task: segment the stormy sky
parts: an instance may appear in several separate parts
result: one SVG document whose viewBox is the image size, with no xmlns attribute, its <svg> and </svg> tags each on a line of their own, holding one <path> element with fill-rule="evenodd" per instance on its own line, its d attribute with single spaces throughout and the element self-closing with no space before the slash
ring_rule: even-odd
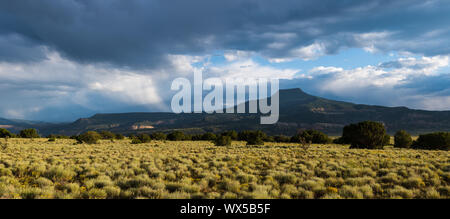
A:
<svg viewBox="0 0 450 219">
<path fill-rule="evenodd" d="M 225 1 L 205 0 L 111 0 L 107 1 L 93 0 L 6 0 L 0 2 L 0 105 L 0 117 L 48 121 L 70 121 L 96 113 L 170 111 L 170 100 L 173 94 L 170 90 L 172 79 L 179 77 L 191 77 L 195 69 L 203 69 L 204 77 L 272 77 L 281 79 L 280 88 L 299 87 L 313 95 L 359 103 L 392 106 L 405 106 L 416 109 L 439 110 L 450 110 L 450 0 L 349 0 L 345 1 L 325 0 L 288 0 L 280 1 L 258 0 L 229 0 Z"/>
</svg>

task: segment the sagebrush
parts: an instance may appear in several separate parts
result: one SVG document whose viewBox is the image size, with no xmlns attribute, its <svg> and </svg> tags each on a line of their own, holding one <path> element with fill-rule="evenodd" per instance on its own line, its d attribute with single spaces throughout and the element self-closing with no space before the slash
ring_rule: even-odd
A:
<svg viewBox="0 0 450 219">
<path fill-rule="evenodd" d="M 295 143 L 267 143 L 257 146 L 246 146 L 246 142 L 234 142 L 229 147 L 218 147 L 209 141 L 179 141 L 167 142 L 154 140 L 149 143 L 131 144 L 130 139 L 112 141 L 106 140 L 99 140 L 98 144 L 73 144 L 77 141 L 70 139 L 60 139 L 50 143 L 47 139 L 8 139 L 9 146 L 0 152 L 0 198 L 56 198 L 60 199 L 83 198 L 121 198 L 125 199 L 146 198 L 224 198 L 228 199 L 241 198 L 255 199 L 264 198 L 303 199 L 354 198 L 450 198 L 450 151 L 438 151 L 386 148 L 382 150 L 350 149 L 346 146 L 313 144 L 306 151 Z"/>
</svg>

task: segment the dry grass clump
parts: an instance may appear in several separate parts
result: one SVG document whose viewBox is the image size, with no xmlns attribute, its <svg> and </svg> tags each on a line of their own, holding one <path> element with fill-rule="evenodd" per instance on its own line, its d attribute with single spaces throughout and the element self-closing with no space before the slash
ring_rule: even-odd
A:
<svg viewBox="0 0 450 219">
<path fill-rule="evenodd" d="M 450 198 L 450 151 L 427 151 L 393 148 L 382 150 L 349 149 L 343 146 L 331 145 L 312 145 L 308 150 L 304 150 L 296 143 L 273 143 L 256 146 L 246 146 L 245 142 L 234 142 L 229 147 L 218 147 L 207 141 L 178 141 L 174 142 L 154 141 L 143 144 L 132 144 L 127 140 L 117 140 L 113 142 L 104 139 L 95 145 L 75 144 L 74 140 L 60 139 L 56 142 L 50 142 L 46 139 L 8 139 L 8 147 L 0 150 L 0 198 L 36 199 L 45 198 L 71 199 L 75 198 L 98 199 L 135 199 L 142 198 L 159 199 L 163 198 L 172 199 L 186 198 L 199 199 L 232 199 L 237 198 L 260 199 L 272 198 L 279 199 L 335 199 L 348 198 L 352 199 L 393 198 L 409 199 L 414 198 Z"/>
</svg>

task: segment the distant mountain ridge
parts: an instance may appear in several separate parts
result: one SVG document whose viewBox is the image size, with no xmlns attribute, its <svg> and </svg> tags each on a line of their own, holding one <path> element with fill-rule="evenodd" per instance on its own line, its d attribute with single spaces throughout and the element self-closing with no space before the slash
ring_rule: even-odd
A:
<svg viewBox="0 0 450 219">
<path fill-rule="evenodd" d="M 295 89 L 279 90 L 280 100 L 280 115 L 278 123 L 271 125 L 260 125 L 260 114 L 209 114 L 203 113 L 177 114 L 164 112 L 156 113 L 133 113 L 97 114 L 89 118 L 79 119 L 72 123 L 60 124 L 25 124 L 21 123 L 11 124 L 14 126 L 38 128 L 41 134 L 46 135 L 50 133 L 70 135 L 77 134 L 90 130 L 109 130 L 114 132 L 126 134 L 138 132 L 145 132 L 182 130 L 189 133 L 218 132 L 229 130 L 262 130 L 270 134 L 277 134 L 292 135 L 300 129 L 316 129 L 332 135 L 339 135 L 345 125 L 366 120 L 383 122 L 391 134 L 398 130 L 403 129 L 415 134 L 436 131 L 450 131 L 450 111 L 435 111 L 415 110 L 404 107 L 390 107 L 355 104 L 347 102 L 331 100 L 310 95 L 297 88 Z M 0 120 L 0 126 L 6 121 Z"/>
<path fill-rule="evenodd" d="M 31 128 L 45 127 L 51 124 L 39 121 L 34 121 L 15 119 L 10 119 L 0 118 L 0 128 L 4 128 L 9 130 L 13 132 L 17 132 L 23 129 L 33 127 Z"/>
</svg>

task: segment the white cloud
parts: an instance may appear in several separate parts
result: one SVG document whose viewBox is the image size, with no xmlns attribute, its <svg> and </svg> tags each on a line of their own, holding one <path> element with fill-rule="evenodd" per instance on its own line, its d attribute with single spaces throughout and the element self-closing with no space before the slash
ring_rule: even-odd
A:
<svg viewBox="0 0 450 219">
<path fill-rule="evenodd" d="M 146 105 L 153 104 L 157 104 L 161 102 L 161 100 L 155 87 L 151 76 L 135 74 L 134 73 L 120 74 L 121 73 L 113 75 L 110 79 L 95 82 L 88 84 L 90 89 L 102 92 L 105 95 L 111 98 L 114 98 L 122 102 L 132 104 Z"/>
<path fill-rule="evenodd" d="M 384 105 L 399 106 L 405 105 L 409 107 L 432 110 L 448 110 L 450 107 L 450 97 L 444 93 L 418 91 L 413 87 L 408 87 L 409 84 L 428 77 L 432 75 L 436 76 L 441 68 L 449 66 L 448 56 L 433 56 L 435 57 L 407 58 L 400 58 L 394 61 L 382 63 L 376 66 L 369 65 L 352 69 L 346 69 L 330 66 L 327 67 L 323 66 L 316 67 L 310 70 L 309 74 L 312 78 L 310 82 L 318 94 L 337 96 L 343 99 L 350 100 L 361 103 L 376 103 Z"/>
<path fill-rule="evenodd" d="M 205 73 L 209 76 L 212 76 L 222 78 L 256 78 L 265 78 L 288 79 L 292 79 L 296 77 L 298 70 L 294 69 L 279 69 L 269 66 L 264 66 L 259 64 L 251 59 L 246 60 L 238 61 L 222 66 L 211 66 L 205 69 Z"/>
<path fill-rule="evenodd" d="M 150 107 L 161 103 L 161 99 L 156 88 L 154 76 L 151 76 L 144 72 L 113 68 L 107 65 L 80 64 L 75 62 L 70 61 L 62 57 L 57 53 L 47 51 L 47 58 L 41 61 L 24 64 L 14 63 L 0 63 L 0 90 L 5 90 L 9 94 L 0 97 L 0 101 L 9 103 L 0 106 L 0 113 L 9 117 L 16 118 L 25 118 L 30 114 L 36 113 L 48 107 L 66 106 L 75 105 L 86 108 L 96 110 L 107 110 L 107 107 L 102 104 L 106 99 L 98 99 L 99 95 L 107 98 L 111 101 L 127 104 L 146 105 Z"/>
<path fill-rule="evenodd" d="M 291 55 L 295 57 L 297 57 L 304 60 L 310 60 L 315 59 L 321 56 L 325 55 L 325 45 L 322 43 L 317 42 L 310 45 L 291 50 Z"/>
<path fill-rule="evenodd" d="M 384 42 L 388 40 L 388 38 L 394 34 L 393 32 L 384 31 L 382 32 L 371 32 L 359 34 L 354 34 L 353 37 L 357 44 L 362 47 L 365 51 L 372 53 L 379 52 L 379 49 L 377 48 L 377 44 L 381 43 L 379 42 Z"/>
<path fill-rule="evenodd" d="M 195 69 L 195 67 L 193 67 L 193 64 L 199 62 L 204 61 L 207 56 L 201 56 L 179 55 L 173 55 L 171 54 L 167 56 L 170 65 L 165 67 L 161 69 L 156 70 L 152 72 L 157 74 L 162 72 L 167 75 L 170 76 L 176 74 L 182 76 L 190 75 Z M 161 75 L 163 74 L 158 74 Z"/>
<path fill-rule="evenodd" d="M 436 56 L 432 57 L 423 57 L 419 58 L 412 57 L 400 58 L 396 61 L 383 63 L 378 66 L 385 68 L 393 68 L 392 73 L 399 74 L 412 74 L 416 75 L 420 74 L 427 75 L 431 75 L 435 73 L 439 69 L 445 67 L 449 65 L 449 56 Z"/>
<path fill-rule="evenodd" d="M 278 63 L 289 62 L 295 60 L 292 58 L 269 58 L 268 61 L 272 63 Z"/>
<path fill-rule="evenodd" d="M 309 71 L 315 75 L 320 74 L 326 74 L 339 73 L 344 71 L 344 69 L 342 68 L 337 67 L 333 67 L 317 66 Z"/>
<path fill-rule="evenodd" d="M 369 66 L 357 68 L 349 70 L 345 70 L 341 68 L 331 67 L 318 67 L 311 70 L 313 74 L 318 72 L 323 75 L 331 75 L 323 83 L 320 89 L 324 91 L 330 92 L 341 95 L 362 95 L 365 89 L 371 86 L 380 87 L 392 87 L 400 83 L 405 77 L 401 75 L 390 74 L 382 69 L 369 65 Z"/>
<path fill-rule="evenodd" d="M 423 57 L 419 59 L 413 57 L 405 58 L 399 58 L 398 60 L 390 62 L 382 63 L 377 66 L 372 66 L 370 65 L 347 70 L 337 67 L 328 67 L 322 66 L 316 67 L 310 70 L 311 75 L 330 75 L 322 89 L 326 91 L 330 91 L 336 93 L 354 93 L 355 90 L 363 90 L 368 87 L 372 86 L 379 87 L 393 87 L 402 83 L 406 83 L 408 78 L 423 75 L 431 75 L 441 68 L 449 65 L 449 60 L 448 56 L 436 56 L 432 57 Z"/>
<path fill-rule="evenodd" d="M 252 52 L 243 51 L 239 50 L 229 50 L 224 53 L 224 58 L 229 62 L 231 62 L 246 59 L 250 58 L 254 53 Z"/>
</svg>

